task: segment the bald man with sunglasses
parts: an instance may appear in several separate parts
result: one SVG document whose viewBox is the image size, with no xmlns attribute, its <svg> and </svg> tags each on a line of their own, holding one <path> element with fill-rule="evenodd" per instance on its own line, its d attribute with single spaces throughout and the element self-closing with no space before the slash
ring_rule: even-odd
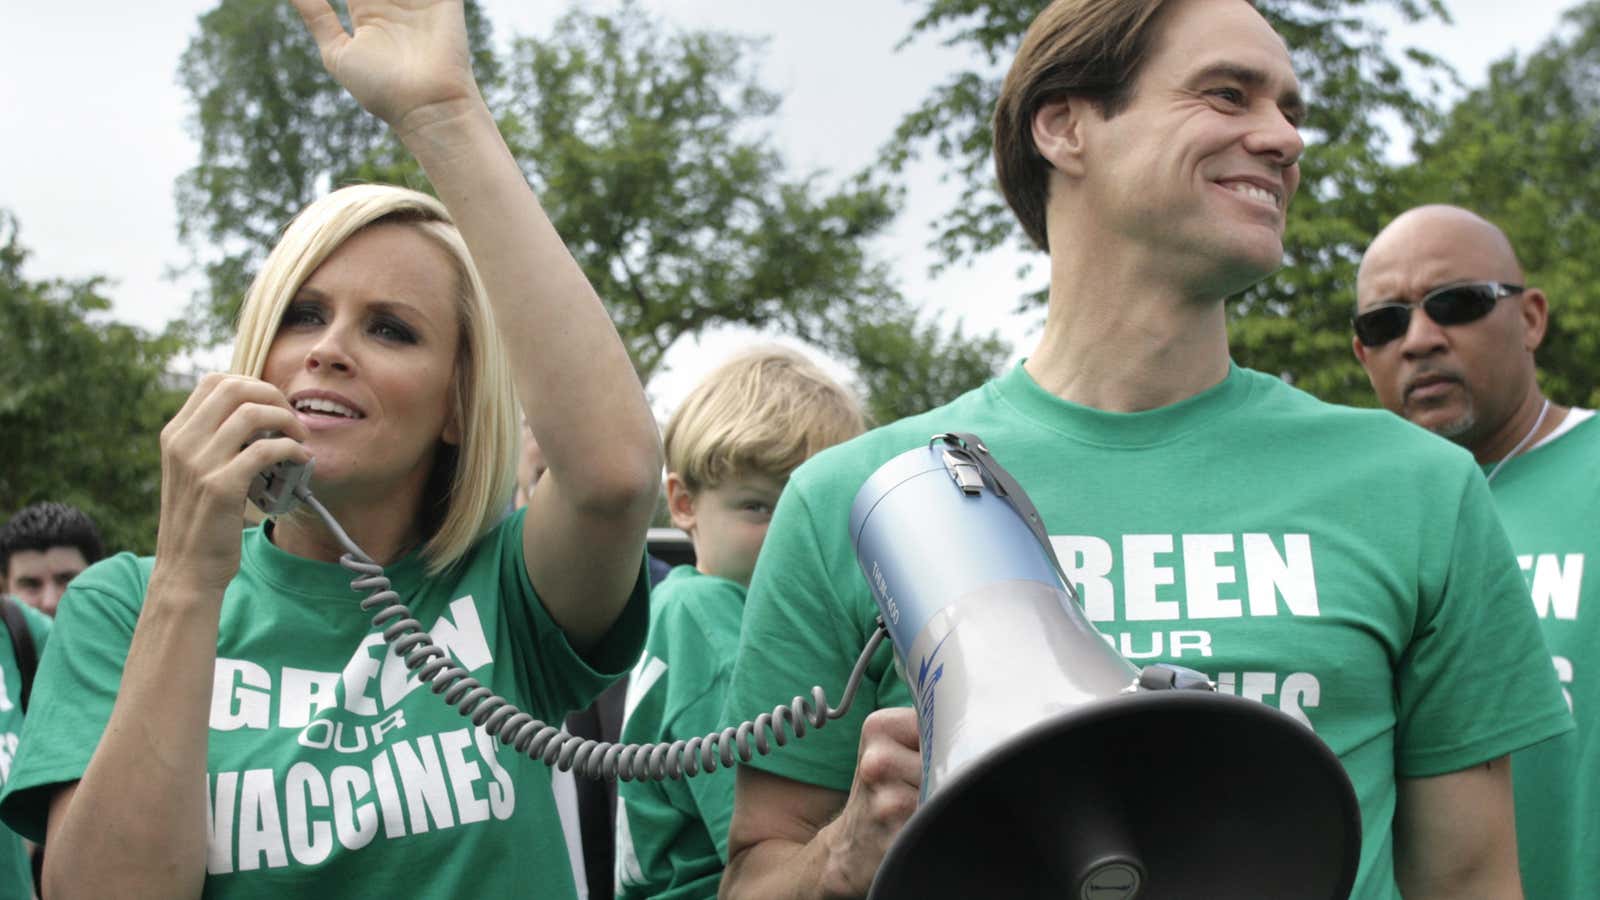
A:
<svg viewBox="0 0 1600 900">
<path fill-rule="evenodd" d="M 1535 609 L 1578 729 L 1513 755 L 1513 765 L 1521 870 L 1528 900 L 1600 896 L 1600 694 L 1600 422 L 1592 411 L 1556 405 L 1543 395 L 1536 380 L 1535 354 L 1548 325 L 1548 298 L 1527 282 L 1508 237 L 1494 225 L 1464 208 L 1438 205 L 1415 208 L 1394 219 L 1369 245 L 1358 274 L 1353 347 L 1384 407 L 1472 452 L 1483 469 L 1530 586 Z"/>
</svg>

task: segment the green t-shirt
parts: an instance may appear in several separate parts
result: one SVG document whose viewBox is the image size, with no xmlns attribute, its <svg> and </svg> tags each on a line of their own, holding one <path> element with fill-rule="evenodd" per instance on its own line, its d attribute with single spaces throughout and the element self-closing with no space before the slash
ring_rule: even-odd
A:
<svg viewBox="0 0 1600 900">
<path fill-rule="evenodd" d="M 10 639 L 9 631 L 0 625 L 0 676 L 0 785 L 9 783 L 19 745 L 19 736 L 23 729 L 24 715 L 21 703 L 21 674 L 14 645 Z M 9 829 L 0 828 L 0 900 L 32 900 L 33 882 L 29 858 L 22 837 Z M 36 658 L 42 657 L 51 628 L 51 619 L 19 600 L 6 600 L 0 595 L 0 602 L 13 602 L 22 611 L 34 644 Z M 39 701 L 36 689 L 29 706 Z"/>
<path fill-rule="evenodd" d="M 241 566 L 222 599 L 208 742 L 208 850 L 205 898 L 574 896 L 576 890 L 549 784 L 549 770 L 486 735 L 407 675 L 403 661 L 387 650 L 341 566 L 288 555 L 256 528 L 243 534 Z M 546 613 L 527 577 L 522 549 L 522 515 L 513 515 L 489 532 L 445 575 L 428 579 L 415 552 L 387 568 L 394 587 L 438 645 L 495 692 L 532 715 L 559 724 L 565 711 L 582 706 L 637 658 L 648 622 L 648 583 L 642 572 L 621 620 L 584 662 Z M 81 778 L 109 717 L 154 560 L 123 554 L 94 565 L 72 582 L 40 673 L 18 756 L 0 802 L 0 817 L 26 836 L 40 835 L 54 787 Z"/>
<path fill-rule="evenodd" d="M 847 534 L 850 506 L 861 484 L 884 462 L 946 430 L 975 433 L 1018 480 L 1040 511 L 1062 564 L 1079 588 L 1089 620 L 1135 665 L 1166 662 L 1202 670 L 1226 692 L 1264 701 L 1311 726 L 1344 762 L 1360 806 L 1364 834 L 1354 898 L 1396 898 L 1392 835 L 1397 779 L 1453 773 L 1544 740 L 1573 727 L 1525 600 L 1526 590 L 1483 479 L 1468 454 L 1387 413 L 1326 405 L 1270 376 L 1234 367 L 1219 385 L 1170 407 L 1130 414 L 1109 413 L 1064 402 L 1044 390 L 1021 367 L 937 410 L 892 424 L 816 455 L 794 473 L 779 503 L 754 574 L 726 715 L 746 718 L 819 683 L 834 704 L 878 614 Z M 850 788 L 862 720 L 872 709 L 911 702 L 887 646 L 881 648 L 848 715 L 753 763 L 763 770 L 843 792 Z"/>
<path fill-rule="evenodd" d="M 1527 900 L 1563 900 L 1600 895 L 1600 570 L 1600 465 L 1600 416 L 1593 416 L 1554 440 L 1508 461 L 1496 474 L 1490 488 L 1532 593 L 1533 603 L 1557 673 L 1578 725 L 1576 732 L 1517 754 L 1513 761 L 1522 870 Z"/>
<path fill-rule="evenodd" d="M 659 743 L 703 737 L 727 725 L 719 718 L 738 646 L 745 589 L 733 581 L 700 573 L 693 566 L 678 566 L 653 590 L 651 622 L 645 653 L 630 674 L 622 731 L 622 743 Z M 681 780 L 619 783 L 616 844 L 616 884 L 619 898 L 715 898 L 726 861 L 727 837 L 734 799 L 734 773 L 722 768 Z"/>
</svg>

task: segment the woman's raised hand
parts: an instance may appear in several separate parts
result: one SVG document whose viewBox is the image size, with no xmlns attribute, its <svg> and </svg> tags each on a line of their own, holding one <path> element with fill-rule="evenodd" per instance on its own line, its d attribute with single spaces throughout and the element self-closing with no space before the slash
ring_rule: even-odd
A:
<svg viewBox="0 0 1600 900">
<path fill-rule="evenodd" d="M 325 68 L 363 107 L 403 134 L 418 123 L 407 121 L 412 114 L 422 112 L 422 118 L 448 117 L 456 104 L 481 102 L 471 67 L 462 0 L 348 0 L 353 32 L 348 32 L 326 0 L 292 0 L 318 46 Z"/>
</svg>

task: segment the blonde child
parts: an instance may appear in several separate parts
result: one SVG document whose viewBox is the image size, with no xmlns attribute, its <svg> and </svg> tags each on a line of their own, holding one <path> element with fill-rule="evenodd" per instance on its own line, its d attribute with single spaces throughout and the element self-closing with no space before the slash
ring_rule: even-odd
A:
<svg viewBox="0 0 1600 900">
<path fill-rule="evenodd" d="M 746 352 L 719 367 L 695 388 L 669 420 L 665 432 L 668 507 L 674 524 L 689 534 L 697 557 L 695 566 L 677 566 L 652 593 L 650 631 L 645 653 L 631 674 L 622 737 L 626 744 L 689 739 L 719 729 L 723 699 L 738 645 L 745 594 L 774 507 L 791 471 L 814 453 L 863 432 L 863 414 L 855 398 L 801 354 L 783 348 L 765 347 Z M 620 783 L 616 849 L 617 898 L 710 898 L 716 895 L 725 862 L 735 780 L 731 772 L 721 771 L 682 781 Z"/>
</svg>

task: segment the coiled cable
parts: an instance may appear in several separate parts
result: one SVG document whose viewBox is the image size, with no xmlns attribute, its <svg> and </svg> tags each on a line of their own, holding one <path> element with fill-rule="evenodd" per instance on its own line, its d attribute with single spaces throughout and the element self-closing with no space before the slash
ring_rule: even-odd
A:
<svg viewBox="0 0 1600 900">
<path fill-rule="evenodd" d="M 440 649 L 392 588 L 381 567 L 362 551 L 306 486 L 298 484 L 292 493 L 316 511 L 345 550 L 339 563 L 356 575 L 350 586 L 358 592 L 371 592 L 359 602 L 363 610 L 374 613 L 372 621 L 394 652 L 417 677 L 476 726 L 530 758 L 565 771 L 571 770 L 591 778 L 648 781 L 684 778 L 725 768 L 771 753 L 768 730 L 777 746 L 787 745 L 790 730 L 796 740 L 848 712 L 870 659 L 888 633 L 881 619 L 851 671 L 839 707 L 829 707 L 824 689 L 814 685 L 809 698 L 801 694 L 755 718 L 707 735 L 667 743 L 623 745 L 577 737 L 525 713 L 478 681 Z"/>
</svg>

